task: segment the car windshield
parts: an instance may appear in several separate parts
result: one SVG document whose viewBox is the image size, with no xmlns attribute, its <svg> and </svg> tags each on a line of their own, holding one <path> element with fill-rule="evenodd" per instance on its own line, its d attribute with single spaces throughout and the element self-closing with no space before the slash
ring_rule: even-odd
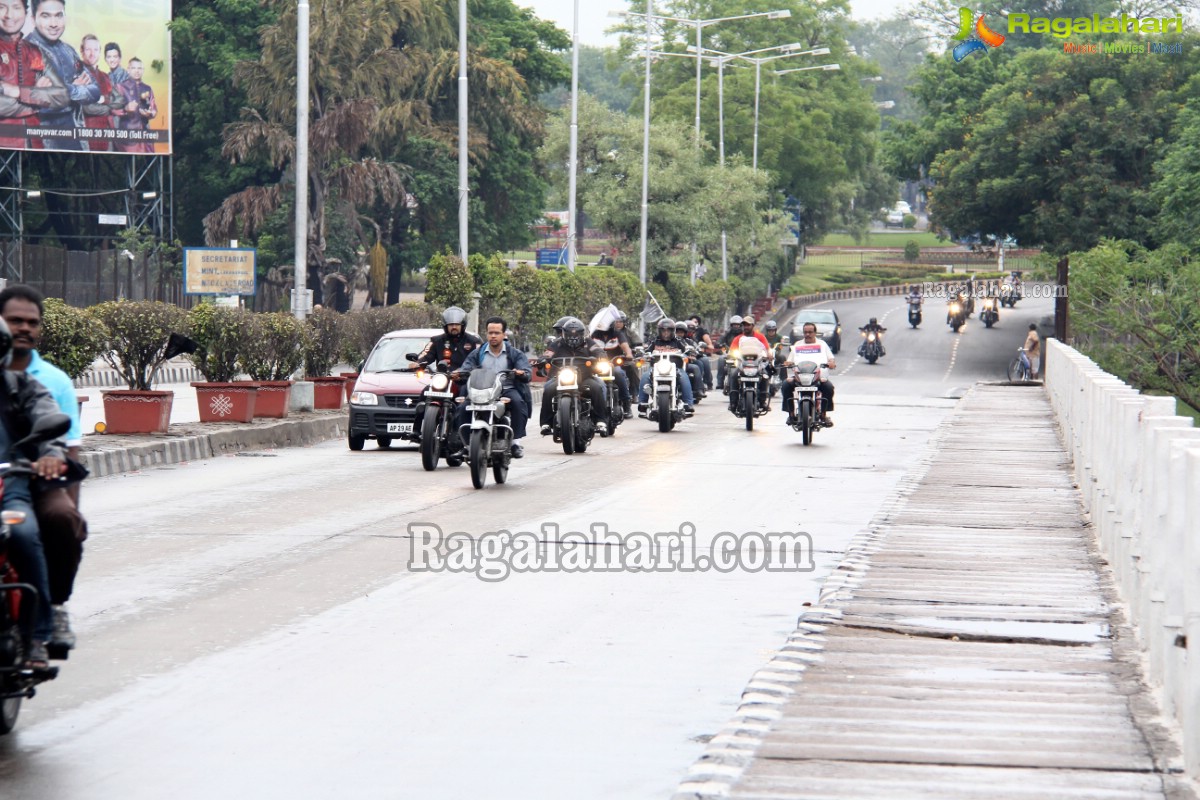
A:
<svg viewBox="0 0 1200 800">
<path fill-rule="evenodd" d="M 407 353 L 420 353 L 429 342 L 428 338 L 399 337 L 380 340 L 372 351 L 366 362 L 363 372 L 383 372 L 409 368 L 416 365 L 407 359 Z"/>
<path fill-rule="evenodd" d="M 812 322 L 823 325 L 836 325 L 836 319 L 832 311 L 814 311 L 803 314 L 803 322 Z"/>
</svg>

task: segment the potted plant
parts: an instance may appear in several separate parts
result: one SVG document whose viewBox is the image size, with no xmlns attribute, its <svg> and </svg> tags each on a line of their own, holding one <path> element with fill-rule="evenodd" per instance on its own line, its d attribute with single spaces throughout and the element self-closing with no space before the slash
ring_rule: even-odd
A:
<svg viewBox="0 0 1200 800">
<path fill-rule="evenodd" d="M 239 360 L 242 368 L 259 386 L 254 416 L 278 418 L 287 416 L 292 382 L 289 377 L 303 365 L 309 335 L 306 324 L 283 312 L 252 314 L 248 328 L 249 340 Z"/>
<path fill-rule="evenodd" d="M 338 358 L 341 346 L 343 323 L 343 315 L 332 308 L 315 308 L 307 319 L 308 329 L 308 344 L 305 354 L 305 369 L 307 380 L 314 382 L 314 408 L 319 409 L 341 409 L 344 387 L 347 379 L 343 376 L 332 376 L 331 371 Z"/>
<path fill-rule="evenodd" d="M 107 433 L 138 433 L 167 432 L 174 392 L 151 390 L 152 382 L 159 367 L 175 353 L 170 347 L 170 335 L 186 327 L 186 313 L 176 306 L 162 302 L 117 300 L 102 303 L 92 308 L 91 313 L 108 329 L 103 359 L 121 374 L 128 386 L 128 390 L 112 390 L 103 392 Z"/>
<path fill-rule="evenodd" d="M 190 384 L 196 389 L 201 422 L 250 422 L 253 418 L 258 385 L 252 381 L 235 381 L 240 373 L 238 360 L 249 339 L 249 313 L 242 310 L 203 302 L 188 313 L 188 333 L 196 345 L 196 350 L 188 356 L 206 380 Z"/>
<path fill-rule="evenodd" d="M 45 298 L 44 303 L 43 326 L 39 352 L 42 357 L 62 370 L 73 380 L 82 376 L 102 353 L 106 344 L 108 333 L 104 325 L 87 311 L 69 306 L 59 298 Z M 87 396 L 76 395 L 80 406 L 88 400 Z"/>
</svg>

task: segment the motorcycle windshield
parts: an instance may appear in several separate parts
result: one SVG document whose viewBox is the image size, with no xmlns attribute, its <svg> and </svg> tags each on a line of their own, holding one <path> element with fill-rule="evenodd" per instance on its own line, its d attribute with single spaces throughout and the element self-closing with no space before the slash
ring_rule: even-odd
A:
<svg viewBox="0 0 1200 800">
<path fill-rule="evenodd" d="M 496 383 L 497 373 L 491 370 L 485 369 L 475 369 L 469 374 L 468 388 L 474 390 L 480 390 L 491 389 Z"/>
<path fill-rule="evenodd" d="M 799 362 L 797 368 L 797 372 L 801 374 L 809 374 L 816 373 L 818 366 L 815 362 L 809 361 Z"/>
</svg>

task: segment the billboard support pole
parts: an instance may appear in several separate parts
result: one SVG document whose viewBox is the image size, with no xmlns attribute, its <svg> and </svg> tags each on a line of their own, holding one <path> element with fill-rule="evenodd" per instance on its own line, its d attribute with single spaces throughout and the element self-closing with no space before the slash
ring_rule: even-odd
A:
<svg viewBox="0 0 1200 800">
<path fill-rule="evenodd" d="M 16 188 L 3 190 L 3 195 L 0 195 L 0 222 L 10 230 L 9 243 L 3 250 L 0 278 L 21 283 L 23 276 L 21 253 L 23 246 L 23 207 L 24 193 L 22 167 L 22 154 L 19 150 L 0 153 L 0 185 Z"/>
</svg>

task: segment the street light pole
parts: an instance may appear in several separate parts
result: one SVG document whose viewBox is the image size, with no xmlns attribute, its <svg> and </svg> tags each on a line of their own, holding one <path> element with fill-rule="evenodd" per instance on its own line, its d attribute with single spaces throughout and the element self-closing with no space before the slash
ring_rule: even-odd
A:
<svg viewBox="0 0 1200 800">
<path fill-rule="evenodd" d="M 574 7 L 571 94 L 571 112 L 569 170 L 569 200 L 568 249 L 568 267 L 570 272 L 574 272 L 577 260 L 577 191 L 578 129 L 578 80 L 579 58 L 579 0 L 575 0 Z"/>
<path fill-rule="evenodd" d="M 459 241 L 460 257 L 465 264 L 468 260 L 468 214 L 469 204 L 468 167 L 469 163 L 468 142 L 468 88 L 467 65 L 467 0 L 459 0 L 459 67 L 458 90 L 459 202 Z"/>
<path fill-rule="evenodd" d="M 307 313 L 307 288 L 308 200 L 309 78 L 310 9 L 308 0 L 298 0 L 297 37 L 296 156 L 295 164 L 296 182 L 295 217 L 295 268 L 292 310 L 295 318 L 303 320 Z"/>
<path fill-rule="evenodd" d="M 653 15 L 653 0 L 647 0 L 647 13 L 645 19 L 645 57 L 643 155 L 642 196 L 640 229 L 640 264 L 639 273 L 642 284 L 646 284 L 647 268 L 648 191 L 649 181 L 650 126 L 651 50 L 650 28 Z"/>
</svg>

